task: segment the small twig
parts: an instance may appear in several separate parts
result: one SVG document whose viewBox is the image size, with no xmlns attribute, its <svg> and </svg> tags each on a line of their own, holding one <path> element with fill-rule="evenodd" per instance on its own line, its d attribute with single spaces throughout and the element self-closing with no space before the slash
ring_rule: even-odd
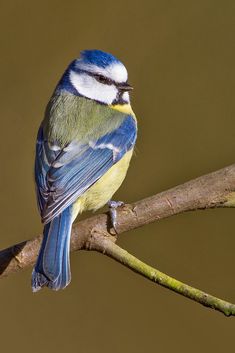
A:
<svg viewBox="0 0 235 353">
<path fill-rule="evenodd" d="M 198 289 L 192 287 L 171 277 L 148 265 L 140 260 L 117 245 L 109 239 L 104 239 L 103 240 L 101 236 L 97 236 L 93 241 L 93 243 L 90 248 L 90 250 L 94 250 L 102 253 L 110 257 L 120 263 L 124 265 L 135 272 L 152 281 L 173 291 L 197 302 L 205 306 L 219 311 L 223 313 L 227 316 L 235 315 L 235 305 L 220 299 L 216 297 L 206 293 Z"/>
<path fill-rule="evenodd" d="M 126 205 L 117 210 L 117 218 L 118 220 L 116 228 L 119 234 L 155 221 L 177 214 L 188 211 L 219 207 L 235 207 L 235 164 L 230 166 L 188 182 L 166 191 L 138 202 L 132 205 Z M 107 214 L 100 214 L 80 222 L 74 224 L 72 232 L 71 243 L 71 251 L 83 249 L 94 250 L 104 253 L 140 274 L 155 282 L 202 304 L 223 312 L 226 316 L 235 315 L 234 305 L 212 296 L 178 281 L 145 264 L 113 243 L 117 238 L 113 236 L 113 232 L 109 225 L 109 218 Z M 0 278 L 27 267 L 33 265 L 36 259 L 38 253 L 41 240 L 41 235 L 31 240 L 26 241 L 8 248 L 0 251 Z"/>
</svg>

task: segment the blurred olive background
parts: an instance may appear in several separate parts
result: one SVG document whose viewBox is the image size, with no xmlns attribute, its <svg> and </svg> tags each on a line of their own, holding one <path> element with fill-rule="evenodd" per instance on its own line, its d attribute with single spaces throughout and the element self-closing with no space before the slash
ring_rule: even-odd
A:
<svg viewBox="0 0 235 353">
<path fill-rule="evenodd" d="M 114 198 L 131 202 L 161 191 L 193 178 L 234 163 L 235 159 L 235 103 L 234 99 L 235 79 L 235 4 L 234 0 L 166 1 L 162 0 L 142 1 L 35 1 L 15 1 L 0 3 L 0 47 L 1 137 L 0 141 L 1 159 L 0 185 L 1 189 L 1 248 L 37 235 L 42 229 L 36 206 L 33 178 L 34 148 L 36 134 L 47 102 L 58 80 L 69 62 L 84 48 L 97 48 L 111 52 L 123 61 L 128 68 L 130 81 L 135 87 L 132 97 L 132 103 L 139 120 L 139 133 L 136 153 L 126 180 Z M 84 353 L 155 352 L 221 352 L 234 348 L 235 319 L 210 310 L 151 283 L 108 258 L 97 253 L 79 252 L 72 254 L 72 284 L 65 290 L 57 293 L 45 290 L 32 295 L 30 285 L 31 269 L 0 281 L 1 349 L 7 352 L 80 352 Z M 235 224 L 234 209 L 197 212 L 180 215 L 120 236 L 119 244 L 148 263 L 177 278 L 235 303 Z"/>
</svg>

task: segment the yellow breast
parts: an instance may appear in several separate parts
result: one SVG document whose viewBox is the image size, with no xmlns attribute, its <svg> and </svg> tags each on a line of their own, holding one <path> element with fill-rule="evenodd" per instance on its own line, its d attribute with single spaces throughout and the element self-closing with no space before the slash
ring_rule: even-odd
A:
<svg viewBox="0 0 235 353">
<path fill-rule="evenodd" d="M 125 154 L 123 158 L 111 167 L 105 174 L 74 203 L 73 210 L 73 220 L 80 213 L 87 210 L 96 210 L 102 207 L 111 199 L 113 195 L 121 185 L 126 175 L 133 152 L 132 149 Z"/>
<path fill-rule="evenodd" d="M 73 221 L 77 216 L 77 215 L 87 210 L 96 210 L 102 207 L 111 199 L 113 195 L 118 189 L 122 183 L 126 175 L 133 152 L 133 149 L 126 153 L 122 159 L 112 166 L 107 172 L 74 203 L 73 208 Z M 121 105 L 110 105 L 110 108 L 114 109 L 126 114 L 131 115 L 136 119 L 133 111 L 130 104 L 125 104 Z"/>
</svg>

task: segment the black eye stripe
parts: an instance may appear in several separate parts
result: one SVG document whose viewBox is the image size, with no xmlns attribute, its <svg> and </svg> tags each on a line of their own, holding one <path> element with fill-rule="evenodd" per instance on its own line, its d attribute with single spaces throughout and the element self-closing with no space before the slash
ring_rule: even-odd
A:
<svg viewBox="0 0 235 353">
<path fill-rule="evenodd" d="M 98 74 L 84 70 L 80 70 L 80 72 L 85 73 L 90 76 L 95 78 L 98 82 L 108 85 L 113 85 L 117 87 L 118 90 L 120 85 L 121 86 L 127 82 L 118 83 L 111 79 L 106 77 L 101 74 Z"/>
<path fill-rule="evenodd" d="M 81 73 L 84 73 L 90 76 L 95 78 L 98 82 L 105 84 L 112 85 L 112 84 L 116 86 L 117 84 L 117 83 L 109 78 L 106 77 L 101 74 L 95 73 L 84 70 L 80 70 Z"/>
<path fill-rule="evenodd" d="M 102 75 L 96 74 L 91 75 L 99 82 L 102 83 L 109 85 L 115 84 L 114 81 L 113 81 L 110 79 Z"/>
</svg>

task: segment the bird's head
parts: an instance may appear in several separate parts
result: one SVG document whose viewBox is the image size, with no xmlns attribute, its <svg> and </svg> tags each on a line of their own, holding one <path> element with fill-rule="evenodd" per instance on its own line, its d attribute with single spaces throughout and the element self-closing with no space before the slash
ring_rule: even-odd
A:
<svg viewBox="0 0 235 353">
<path fill-rule="evenodd" d="M 99 50 L 86 50 L 81 52 L 81 57 L 75 60 L 70 64 L 61 81 L 60 82 L 60 89 L 64 89 L 76 94 L 96 101 L 105 104 L 124 104 L 129 103 L 129 91 L 133 88 L 127 83 L 128 75 L 125 67 L 117 58 L 110 54 Z"/>
</svg>

